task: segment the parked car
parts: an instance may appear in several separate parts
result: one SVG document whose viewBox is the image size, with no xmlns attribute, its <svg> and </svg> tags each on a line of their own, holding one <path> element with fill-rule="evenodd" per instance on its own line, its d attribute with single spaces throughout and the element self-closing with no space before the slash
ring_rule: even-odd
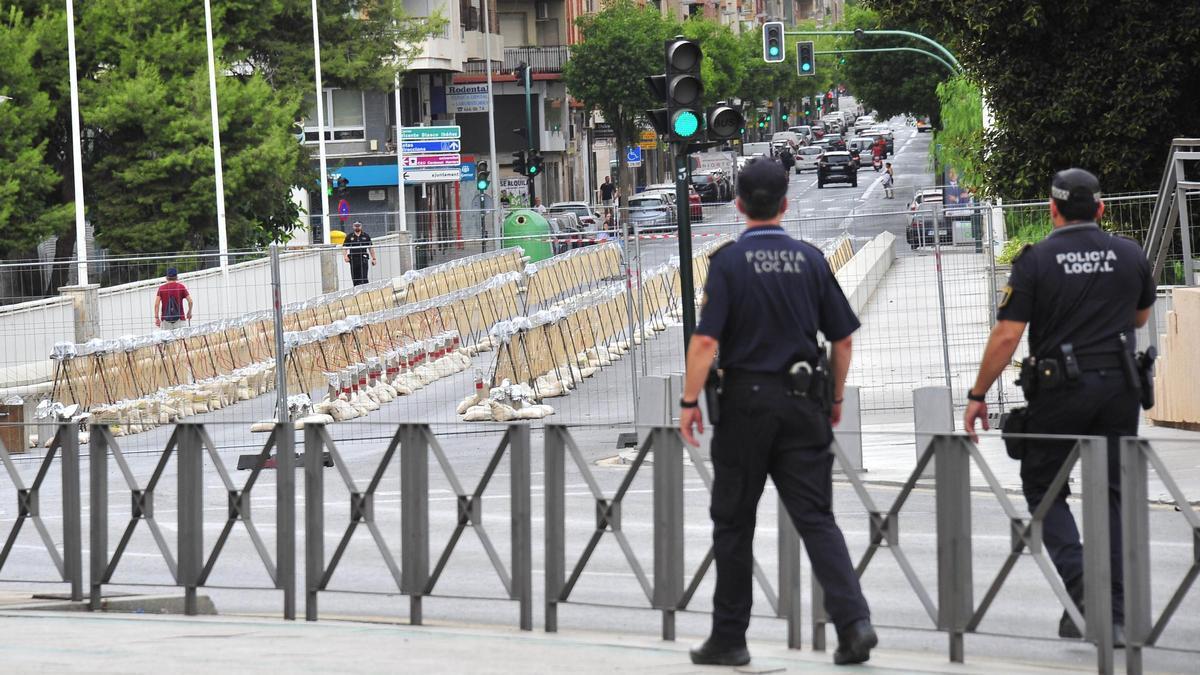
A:
<svg viewBox="0 0 1200 675">
<path fill-rule="evenodd" d="M 708 202 L 728 202 L 732 195 L 732 186 L 728 178 L 722 171 L 699 171 L 692 174 L 691 181 L 703 201 Z"/>
<path fill-rule="evenodd" d="M 795 155 L 796 161 L 794 169 L 796 174 L 801 174 L 805 169 L 817 171 L 821 158 L 825 152 L 819 145 L 810 145 L 799 149 Z"/>
<path fill-rule="evenodd" d="M 548 214 L 551 215 L 568 212 L 575 214 L 581 224 L 594 230 L 602 222 L 602 218 L 588 203 L 580 201 L 574 201 L 570 202 L 558 202 L 551 204 L 548 208 Z"/>
<path fill-rule="evenodd" d="M 579 248 L 593 244 L 596 240 L 596 226 L 584 225 L 573 211 L 561 210 L 556 213 L 547 212 L 547 221 L 553 236 L 552 247 L 554 254 L 559 254 L 571 249 Z"/>
<path fill-rule="evenodd" d="M 692 222 L 699 222 L 703 220 L 703 210 L 701 197 L 693 185 L 689 185 L 689 217 Z M 675 185 L 672 183 L 661 183 L 647 186 L 643 194 L 650 193 L 663 193 L 667 195 L 669 200 L 675 201 Z"/>
<path fill-rule="evenodd" d="M 823 188 L 827 182 L 843 182 L 850 183 L 852 187 L 857 187 L 858 181 L 858 164 L 849 152 L 841 151 L 825 152 L 818 165 L 818 188 Z"/>
<path fill-rule="evenodd" d="M 940 202 L 929 201 L 915 211 L 912 215 L 906 231 L 906 241 L 914 250 L 922 246 L 932 246 L 936 243 L 947 244 L 953 243 L 951 229 L 943 217 Z"/>
<path fill-rule="evenodd" d="M 664 193 L 660 192 L 643 193 L 636 195 L 629 200 L 629 219 L 639 230 L 664 229 L 675 227 L 673 200 L 668 199 Z"/>
<path fill-rule="evenodd" d="M 929 188 L 918 191 L 914 196 L 913 199 L 909 204 L 909 211 L 916 211 L 923 204 L 931 202 L 942 203 L 943 199 L 943 193 L 941 188 Z"/>
</svg>

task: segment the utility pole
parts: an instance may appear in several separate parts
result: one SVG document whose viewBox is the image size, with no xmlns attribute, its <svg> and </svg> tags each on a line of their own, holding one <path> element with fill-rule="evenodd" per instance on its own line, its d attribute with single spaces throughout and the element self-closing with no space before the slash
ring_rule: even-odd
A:
<svg viewBox="0 0 1200 675">
<path fill-rule="evenodd" d="M 523 62 L 517 67 L 522 70 L 524 84 L 526 119 L 527 158 L 532 156 L 534 149 L 532 118 L 531 93 L 531 67 L 527 64 Z M 529 206 L 533 208 L 535 195 L 535 180 L 533 176 L 527 176 L 529 199 Z"/>
</svg>

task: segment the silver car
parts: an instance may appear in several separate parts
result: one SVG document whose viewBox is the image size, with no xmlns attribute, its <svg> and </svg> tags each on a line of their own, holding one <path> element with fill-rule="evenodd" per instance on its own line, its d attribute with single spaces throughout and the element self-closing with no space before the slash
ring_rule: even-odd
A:
<svg viewBox="0 0 1200 675">
<path fill-rule="evenodd" d="M 654 192 L 656 193 L 643 193 L 633 196 L 629 201 L 629 219 L 638 230 L 669 229 L 675 227 L 675 222 L 673 205 L 664 193 Z"/>
</svg>

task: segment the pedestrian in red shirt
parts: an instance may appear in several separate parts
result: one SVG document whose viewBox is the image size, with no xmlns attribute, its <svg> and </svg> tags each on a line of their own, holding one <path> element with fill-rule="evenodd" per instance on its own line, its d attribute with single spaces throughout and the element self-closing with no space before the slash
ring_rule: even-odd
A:
<svg viewBox="0 0 1200 675">
<path fill-rule="evenodd" d="M 186 318 L 189 322 L 192 317 L 193 302 L 186 287 L 177 281 L 178 273 L 176 267 L 167 268 L 166 275 L 167 282 L 160 286 L 157 290 L 154 307 L 155 325 L 170 330 L 177 328 L 179 323 Z M 185 301 L 187 306 L 185 312 L 184 307 Z"/>
</svg>

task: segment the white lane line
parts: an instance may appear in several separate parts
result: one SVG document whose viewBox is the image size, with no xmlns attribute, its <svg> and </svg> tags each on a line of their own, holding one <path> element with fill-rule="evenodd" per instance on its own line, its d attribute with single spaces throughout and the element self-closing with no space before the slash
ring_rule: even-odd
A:
<svg viewBox="0 0 1200 675">
<path fill-rule="evenodd" d="M 882 171 L 863 194 L 860 199 L 864 200 L 868 200 L 873 192 L 881 185 L 883 177 L 883 173 Z"/>
</svg>

